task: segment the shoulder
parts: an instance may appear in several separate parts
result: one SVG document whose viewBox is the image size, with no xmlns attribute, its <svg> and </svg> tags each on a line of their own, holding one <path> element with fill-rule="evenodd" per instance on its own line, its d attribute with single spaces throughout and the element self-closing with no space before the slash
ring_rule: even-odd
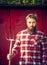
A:
<svg viewBox="0 0 47 65">
<path fill-rule="evenodd" d="M 23 34 L 26 34 L 27 30 L 28 29 L 25 29 L 20 31 L 15 35 L 19 35 L 19 36 Z"/>
<path fill-rule="evenodd" d="M 44 32 L 40 31 L 37 31 L 37 33 L 43 40 L 43 38 L 47 38 Z"/>
<path fill-rule="evenodd" d="M 44 35 L 44 32 L 40 31 L 37 31 L 37 34 L 42 35 Z"/>
<path fill-rule="evenodd" d="M 27 32 L 27 29 L 25 29 L 20 31 L 16 34 L 23 34 Z"/>
</svg>

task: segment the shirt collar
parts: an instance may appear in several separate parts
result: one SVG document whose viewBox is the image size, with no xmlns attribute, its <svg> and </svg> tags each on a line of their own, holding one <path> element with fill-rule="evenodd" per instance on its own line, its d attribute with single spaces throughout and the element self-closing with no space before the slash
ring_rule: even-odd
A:
<svg viewBox="0 0 47 65">
<path fill-rule="evenodd" d="M 37 32 L 38 31 L 32 32 L 31 32 L 27 29 L 26 28 L 26 33 L 30 34 L 33 35 L 31 34 L 36 34 Z"/>
</svg>

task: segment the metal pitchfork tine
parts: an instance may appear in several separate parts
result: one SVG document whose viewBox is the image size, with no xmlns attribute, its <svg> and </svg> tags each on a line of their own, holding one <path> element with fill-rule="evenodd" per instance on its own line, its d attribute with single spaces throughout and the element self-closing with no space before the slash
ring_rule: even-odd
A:
<svg viewBox="0 0 47 65">
<path fill-rule="evenodd" d="M 10 41 L 9 53 L 10 54 L 12 54 L 12 42 L 16 40 L 14 40 L 14 34 L 12 39 L 11 37 L 7 38 L 7 33 L 6 35 L 6 40 Z M 11 60 L 10 58 L 9 63 L 8 65 L 11 65 Z"/>
</svg>

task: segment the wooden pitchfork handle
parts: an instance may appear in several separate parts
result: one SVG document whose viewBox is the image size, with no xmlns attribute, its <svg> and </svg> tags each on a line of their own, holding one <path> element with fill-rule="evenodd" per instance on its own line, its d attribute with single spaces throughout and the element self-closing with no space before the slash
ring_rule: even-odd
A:
<svg viewBox="0 0 47 65">
<path fill-rule="evenodd" d="M 9 39 L 10 43 L 9 54 L 12 54 L 12 41 L 14 41 L 14 39 Z M 11 60 L 10 58 L 9 63 L 8 65 L 11 65 Z"/>
</svg>

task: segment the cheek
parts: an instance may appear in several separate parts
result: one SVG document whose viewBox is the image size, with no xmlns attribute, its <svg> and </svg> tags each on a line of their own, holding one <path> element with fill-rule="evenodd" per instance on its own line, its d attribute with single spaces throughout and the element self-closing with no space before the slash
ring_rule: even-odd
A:
<svg viewBox="0 0 47 65">
<path fill-rule="evenodd" d="M 28 28 L 30 25 L 28 22 L 27 24 Z"/>
<path fill-rule="evenodd" d="M 36 23 L 34 23 L 33 26 L 36 26 Z"/>
</svg>

